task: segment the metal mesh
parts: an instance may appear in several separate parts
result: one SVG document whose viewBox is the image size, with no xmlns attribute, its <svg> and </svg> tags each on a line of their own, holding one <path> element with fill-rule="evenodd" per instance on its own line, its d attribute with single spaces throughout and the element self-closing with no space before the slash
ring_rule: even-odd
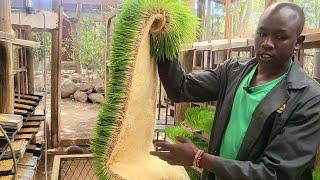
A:
<svg viewBox="0 0 320 180">
<path fill-rule="evenodd" d="M 62 180 L 95 180 L 98 178 L 95 176 L 94 169 L 92 159 L 93 158 L 87 157 L 77 157 L 73 158 L 65 158 L 61 159 L 60 164 L 60 168 L 59 179 Z"/>
</svg>

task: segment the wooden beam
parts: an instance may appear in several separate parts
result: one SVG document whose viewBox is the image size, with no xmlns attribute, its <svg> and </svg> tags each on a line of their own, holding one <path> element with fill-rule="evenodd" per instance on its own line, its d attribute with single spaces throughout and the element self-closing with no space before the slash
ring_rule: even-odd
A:
<svg viewBox="0 0 320 180">
<path fill-rule="evenodd" d="M 278 0 L 265 0 L 265 9 L 266 9 L 272 4 L 276 2 Z"/>
<path fill-rule="evenodd" d="M 7 42 L 0 42 L 0 83 L 1 81 L 0 88 L 0 113 L 4 113 L 13 114 L 14 112 L 14 75 L 13 70 L 14 66 L 12 56 L 12 44 Z M 11 1 L 9 0 L 1 0 L 0 3 L 0 31 L 2 31 L 6 33 L 11 33 Z"/>
<path fill-rule="evenodd" d="M 59 0 L 54 0 L 53 3 L 54 10 L 59 16 L 58 27 L 59 28 L 52 31 L 52 49 L 51 72 L 51 127 L 51 145 L 56 148 L 59 144 L 61 136 L 60 132 L 61 130 L 60 124 L 61 120 L 61 110 L 60 106 L 61 100 L 61 65 L 62 43 L 62 30 L 63 14 L 63 10 L 61 6 L 61 1 Z"/>
<path fill-rule="evenodd" d="M 182 67 L 186 73 L 191 73 L 194 65 L 193 64 L 193 60 L 195 51 L 187 51 L 180 53 L 180 57 L 179 57 L 181 64 Z M 191 107 L 190 103 L 175 103 L 174 122 L 179 122 L 183 121 L 185 117 L 185 113 L 188 108 Z"/>
<path fill-rule="evenodd" d="M 33 64 L 34 62 L 32 50 L 31 48 L 27 48 L 26 51 L 27 70 L 27 78 L 28 86 L 27 84 L 28 89 L 28 93 L 30 94 L 34 94 L 34 68 Z M 25 31 L 26 38 L 27 40 L 31 40 L 32 38 L 31 30 L 26 30 L 28 31 Z"/>
<path fill-rule="evenodd" d="M 318 48 L 316 49 L 315 50 L 314 57 L 313 72 L 313 78 L 315 78 L 318 82 L 320 79 L 320 49 Z M 318 162 L 319 164 L 320 162 L 320 161 Z"/>
<path fill-rule="evenodd" d="M 305 61 L 304 63 L 305 58 L 304 49 L 302 48 L 300 48 L 298 52 L 298 57 L 300 64 L 301 67 L 304 68 L 304 65 Z"/>
<path fill-rule="evenodd" d="M 107 89 L 110 77 L 109 70 L 109 61 L 111 49 L 110 47 L 111 41 L 111 25 L 112 19 L 116 17 L 117 11 L 114 11 L 106 15 L 105 20 L 106 27 L 105 48 L 105 90 Z"/>
<path fill-rule="evenodd" d="M 16 37 L 12 35 L 9 33 L 5 33 L 7 32 L 0 31 L 0 42 L 6 42 L 14 44 L 12 45 L 21 46 L 33 48 L 40 48 L 40 43 L 38 42 L 27 40 L 15 38 Z"/>
</svg>

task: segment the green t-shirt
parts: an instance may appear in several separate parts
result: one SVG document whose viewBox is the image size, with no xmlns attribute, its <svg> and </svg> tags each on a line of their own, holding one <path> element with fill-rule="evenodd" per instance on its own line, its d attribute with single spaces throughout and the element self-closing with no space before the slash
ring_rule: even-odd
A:
<svg viewBox="0 0 320 180">
<path fill-rule="evenodd" d="M 225 132 L 222 142 L 220 152 L 220 156 L 229 159 L 236 159 L 239 150 L 249 125 L 251 121 L 252 115 L 258 105 L 265 96 L 270 92 L 272 88 L 276 86 L 280 81 L 286 77 L 287 73 L 271 81 L 264 84 L 258 86 L 250 87 L 251 92 L 249 93 L 245 91 L 243 87 L 249 87 L 252 79 L 258 66 L 257 64 L 244 78 L 240 84 L 237 90 L 233 104 L 229 123 Z"/>
</svg>

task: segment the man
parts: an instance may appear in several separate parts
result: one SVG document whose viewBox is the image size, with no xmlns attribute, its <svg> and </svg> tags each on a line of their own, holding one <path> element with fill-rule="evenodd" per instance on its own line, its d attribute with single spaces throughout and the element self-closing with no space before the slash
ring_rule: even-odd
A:
<svg viewBox="0 0 320 180">
<path fill-rule="evenodd" d="M 269 180 L 275 179 L 294 180 L 312 179 L 312 170 L 317 150 L 320 140 L 320 89 L 319 84 L 307 75 L 300 67 L 294 52 L 299 49 L 305 37 L 300 35 L 303 29 L 305 18 L 302 9 L 297 5 L 290 3 L 278 3 L 272 5 L 264 12 L 259 21 L 255 37 L 255 45 L 256 57 L 250 60 L 241 61 L 237 60 L 229 60 L 213 70 L 185 75 L 177 61 L 164 61 L 159 63 L 159 75 L 169 97 L 176 102 L 191 101 L 201 102 L 217 100 L 216 114 L 211 134 L 208 153 L 203 153 L 189 140 L 177 137 L 180 144 L 174 145 L 166 143 L 156 143 L 155 145 L 159 151 L 149 152 L 173 165 L 189 166 L 196 165 L 205 170 L 202 179 L 249 179 L 258 180 L 262 179 Z"/>
</svg>

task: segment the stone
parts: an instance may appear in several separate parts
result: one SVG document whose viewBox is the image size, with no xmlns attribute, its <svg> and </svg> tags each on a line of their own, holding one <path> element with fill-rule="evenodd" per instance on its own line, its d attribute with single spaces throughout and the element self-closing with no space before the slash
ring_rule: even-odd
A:
<svg viewBox="0 0 320 180">
<path fill-rule="evenodd" d="M 70 80 L 75 83 L 82 83 L 86 82 L 86 77 L 85 79 L 84 75 L 75 73 L 70 76 Z"/>
<path fill-rule="evenodd" d="M 74 93 L 74 97 L 76 101 L 83 102 L 87 102 L 88 97 L 86 93 L 78 90 Z"/>
<path fill-rule="evenodd" d="M 104 92 L 105 88 L 104 84 L 96 84 L 94 87 L 95 92 L 100 93 Z"/>
<path fill-rule="evenodd" d="M 87 92 L 91 90 L 91 92 L 94 87 L 92 83 L 90 82 L 86 82 L 88 83 L 81 84 L 79 88 L 80 91 Z"/>
<path fill-rule="evenodd" d="M 78 88 L 74 82 L 73 82 L 69 79 L 64 79 L 61 85 L 61 96 L 62 98 L 66 98 L 70 97 L 70 95 L 74 94 L 77 90 Z"/>
<path fill-rule="evenodd" d="M 96 93 L 92 93 L 88 96 L 90 100 L 94 103 L 98 103 L 99 104 L 103 103 L 104 99 L 104 96 L 102 94 Z"/>
</svg>

